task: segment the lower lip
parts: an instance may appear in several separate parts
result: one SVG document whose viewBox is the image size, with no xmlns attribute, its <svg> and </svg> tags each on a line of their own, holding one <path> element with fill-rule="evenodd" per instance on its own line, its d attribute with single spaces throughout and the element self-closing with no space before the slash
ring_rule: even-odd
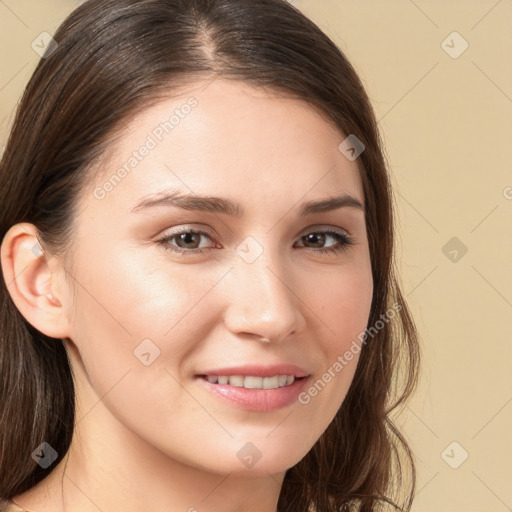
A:
<svg viewBox="0 0 512 512">
<path fill-rule="evenodd" d="M 294 403 L 305 386 L 307 378 L 296 379 L 292 384 L 274 389 L 251 389 L 228 385 L 211 383 L 206 379 L 201 377 L 197 377 L 201 384 L 218 397 L 234 405 L 243 409 L 259 412 L 271 412 L 285 407 Z"/>
</svg>

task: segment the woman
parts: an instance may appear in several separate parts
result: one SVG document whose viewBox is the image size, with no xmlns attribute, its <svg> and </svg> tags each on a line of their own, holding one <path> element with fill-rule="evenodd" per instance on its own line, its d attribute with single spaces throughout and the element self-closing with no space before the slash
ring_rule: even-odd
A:
<svg viewBox="0 0 512 512">
<path fill-rule="evenodd" d="M 414 495 L 415 468 L 408 445 L 390 418 L 390 412 L 410 395 L 417 380 L 418 344 L 414 324 L 399 288 L 394 267 L 391 191 L 373 111 L 359 79 L 344 55 L 319 28 L 283 0 L 90 0 L 75 10 L 61 26 L 25 90 L 1 164 L 1 321 L 0 510 L 41 512 L 162 510 L 275 512 L 409 509 Z M 403 455 L 411 470 L 410 481 L 402 474 Z"/>
</svg>

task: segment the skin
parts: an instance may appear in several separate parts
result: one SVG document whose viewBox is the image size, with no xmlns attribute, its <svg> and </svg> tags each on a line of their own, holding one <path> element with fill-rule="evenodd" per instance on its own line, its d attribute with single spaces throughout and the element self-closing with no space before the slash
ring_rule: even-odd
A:
<svg viewBox="0 0 512 512">
<path fill-rule="evenodd" d="M 348 194 L 365 203 L 357 161 L 349 161 L 337 148 L 346 136 L 308 103 L 263 91 L 238 82 L 216 80 L 208 84 L 197 82 L 182 95 L 163 100 L 132 119 L 97 169 L 101 171 L 82 192 L 71 251 L 64 257 L 34 254 L 35 226 L 25 223 L 11 227 L 1 246 L 2 269 L 14 302 L 26 319 L 44 334 L 63 339 L 72 364 L 78 401 L 75 435 L 68 455 L 43 482 L 12 500 L 32 512 L 107 511 L 274 512 L 285 471 L 302 459 L 328 426 L 345 398 L 357 366 L 358 354 L 307 404 L 296 402 L 281 409 L 266 413 L 244 410 L 221 400 L 199 385 L 194 375 L 204 369 L 250 363 L 269 364 L 288 362 L 308 370 L 310 383 L 317 381 L 367 326 L 373 288 L 364 212 L 352 206 L 299 218 L 301 202 Z M 167 188 L 237 200 L 245 210 L 242 218 L 165 206 L 130 213 L 143 196 Z M 199 104 L 102 200 L 93 194 L 143 144 L 149 133 L 192 95 Z M 187 246 L 204 248 L 203 254 L 178 255 L 156 242 L 180 228 L 212 229 L 213 237 L 198 236 Z M 330 235 L 316 244 L 300 237 L 329 228 L 349 235 L 353 244 L 338 253 L 323 254 L 317 251 L 340 243 Z M 147 367 L 134 356 L 134 349 L 147 337 L 159 348 L 161 354 Z M 235 249 L 250 235 L 264 251 L 250 264 Z M 262 453 L 261 459 L 249 469 L 236 454 L 249 441 Z M 180 249 L 178 236 L 168 243 Z"/>
</svg>

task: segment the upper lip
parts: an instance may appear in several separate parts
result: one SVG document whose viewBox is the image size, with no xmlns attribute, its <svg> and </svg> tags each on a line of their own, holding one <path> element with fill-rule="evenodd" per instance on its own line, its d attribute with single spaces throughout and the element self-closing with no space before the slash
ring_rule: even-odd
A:
<svg viewBox="0 0 512 512">
<path fill-rule="evenodd" d="M 197 374 L 199 376 L 232 376 L 236 375 L 249 376 L 270 377 L 278 375 L 292 375 L 298 378 L 305 377 L 309 375 L 307 371 L 293 364 L 278 364 L 265 366 L 251 364 L 253 365 L 245 365 L 219 368 L 203 371 Z"/>
</svg>

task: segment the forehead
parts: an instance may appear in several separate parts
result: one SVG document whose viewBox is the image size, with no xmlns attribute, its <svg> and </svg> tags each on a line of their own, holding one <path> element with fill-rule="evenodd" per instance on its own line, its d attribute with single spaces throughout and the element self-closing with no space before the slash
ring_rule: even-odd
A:
<svg viewBox="0 0 512 512">
<path fill-rule="evenodd" d="M 266 201 L 293 202 L 303 197 L 313 198 L 337 192 L 346 192 L 356 196 L 363 202 L 364 198 L 357 161 L 349 161 L 339 149 L 339 145 L 346 137 L 325 114 L 307 102 L 273 93 L 239 82 L 217 80 L 192 85 L 184 92 L 162 100 L 142 111 L 126 123 L 123 130 L 107 152 L 107 158 L 84 199 L 94 201 L 94 190 L 102 189 L 101 206 L 128 211 L 145 195 L 157 193 L 163 189 L 177 188 L 185 192 L 227 196 L 250 204 L 252 199 L 259 204 Z"/>
</svg>

